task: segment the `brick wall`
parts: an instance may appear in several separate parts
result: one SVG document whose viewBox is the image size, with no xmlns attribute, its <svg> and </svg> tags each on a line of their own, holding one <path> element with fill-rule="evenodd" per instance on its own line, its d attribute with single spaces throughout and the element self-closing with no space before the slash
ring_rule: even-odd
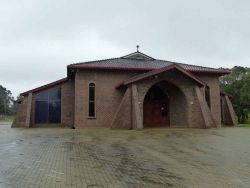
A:
<svg viewBox="0 0 250 188">
<path fill-rule="evenodd" d="M 68 81 L 66 82 L 61 84 L 42 91 L 40 91 L 43 92 L 48 91 L 52 89 L 57 87 L 61 87 L 61 124 L 64 125 L 73 126 L 74 122 L 74 81 Z M 22 104 L 21 103 L 19 108 L 18 106 L 17 114 L 17 118 L 19 126 L 23 126 L 23 120 L 25 123 L 25 119 L 27 110 L 27 97 L 24 97 Z M 32 99 L 31 118 L 31 126 L 43 126 L 42 124 L 40 125 L 35 124 L 35 107 L 36 95 L 40 93 L 40 92 L 38 92 L 36 93 L 34 93 Z M 51 124 L 51 126 L 55 126 L 57 124 Z"/>
<path fill-rule="evenodd" d="M 155 84 L 165 80 L 171 83 L 172 85 L 166 87 L 166 89 L 169 89 L 170 99 L 170 126 L 194 127 L 204 127 L 204 121 L 202 117 L 201 110 L 197 99 L 195 95 L 194 90 L 195 83 L 188 78 L 182 74 L 178 72 L 169 72 L 158 75 L 157 79 L 153 78 L 150 78 L 146 80 L 141 81 L 137 83 L 139 96 L 140 106 L 143 118 L 143 104 L 144 98 L 148 90 Z"/>
<path fill-rule="evenodd" d="M 133 122 L 132 118 L 132 103 L 131 97 L 132 91 L 131 93 L 131 88 L 128 88 L 124 94 L 124 95 L 117 109 L 116 110 L 112 119 L 111 126 L 111 128 L 116 129 L 116 128 L 123 129 L 131 129 L 132 127 Z"/>
<path fill-rule="evenodd" d="M 75 91 L 75 85 L 74 81 L 69 81 L 67 82 L 62 84 L 61 87 L 61 123 L 64 124 L 71 126 L 75 125 L 74 124 L 74 115 L 75 97 L 74 93 Z"/>
<path fill-rule="evenodd" d="M 221 125 L 221 114 L 220 97 L 220 93 L 219 80 L 219 76 L 217 75 L 199 74 L 195 74 L 195 76 L 207 83 L 210 89 L 210 99 L 211 109 L 212 115 L 217 126 L 218 127 L 222 126 Z"/>
<path fill-rule="evenodd" d="M 17 104 L 17 112 L 15 118 L 13 122 L 12 127 L 25 127 L 26 119 L 27 112 L 28 100 L 28 96 L 27 96 L 23 98 L 21 104 Z"/>
<path fill-rule="evenodd" d="M 78 71 L 75 77 L 75 81 L 70 81 L 54 87 L 61 87 L 62 94 L 61 123 L 72 126 L 73 124 L 77 127 L 109 127 L 120 104 L 126 89 L 115 89 L 115 87 L 122 81 L 134 75 L 140 74 L 143 72 L 135 71 L 108 71 L 86 70 L 84 71 Z M 164 86 L 168 91 L 171 98 L 170 103 L 170 126 L 193 127 L 204 127 L 204 121 L 202 118 L 201 110 L 194 89 L 195 83 L 184 75 L 178 72 L 168 72 L 160 74 L 157 79 L 152 79 L 152 78 L 136 83 L 138 91 L 138 98 L 141 112 L 143 118 L 143 103 L 144 97 L 150 87 L 161 80 L 167 80 L 174 85 Z M 220 107 L 220 100 L 218 76 L 197 74 L 195 75 L 209 84 L 211 96 L 211 109 L 215 122 L 220 125 L 221 116 Z M 96 99 L 95 103 L 96 107 L 96 118 L 88 118 L 88 86 L 92 81 L 96 86 Z M 25 122 L 27 107 L 27 96 L 19 106 L 15 121 L 13 125 L 17 125 L 18 122 L 21 126 Z M 36 94 L 33 95 L 31 114 L 31 124 L 34 125 L 35 119 L 35 100 Z"/>
<path fill-rule="evenodd" d="M 116 111 L 120 103 L 125 92 L 125 90 L 118 90 L 114 88 L 122 81 L 134 75 L 138 74 L 138 72 L 112 71 L 102 71 L 86 70 L 84 71 L 77 71 L 75 78 L 75 127 L 83 127 L 87 126 L 94 127 L 102 127 L 100 126 L 109 127 L 113 119 Z M 96 92 L 96 99 L 95 103 L 96 107 L 96 118 L 88 118 L 88 86 L 91 82 L 95 83 Z"/>
</svg>

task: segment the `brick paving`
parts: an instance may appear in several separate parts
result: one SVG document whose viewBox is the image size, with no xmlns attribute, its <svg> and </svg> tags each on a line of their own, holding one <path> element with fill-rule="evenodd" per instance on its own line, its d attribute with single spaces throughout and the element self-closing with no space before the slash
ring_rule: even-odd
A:
<svg viewBox="0 0 250 188">
<path fill-rule="evenodd" d="M 228 128 L 204 130 L 200 129 L 149 129 L 141 131 L 111 130 L 102 128 L 88 129 L 46 128 L 20 129 L 11 129 L 9 124 L 0 125 L 0 187 L 21 187 L 28 188 L 35 187 L 48 188 L 53 187 L 57 188 L 70 187 L 78 188 L 83 187 L 97 188 L 102 187 L 250 187 L 250 129 L 246 128 Z"/>
</svg>

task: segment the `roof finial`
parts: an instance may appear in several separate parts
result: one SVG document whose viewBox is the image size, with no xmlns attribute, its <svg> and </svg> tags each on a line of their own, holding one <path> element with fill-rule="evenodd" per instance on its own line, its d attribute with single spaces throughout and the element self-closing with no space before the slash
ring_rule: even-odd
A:
<svg viewBox="0 0 250 188">
<path fill-rule="evenodd" d="M 137 45 L 136 48 L 137 46 L 137 52 L 139 52 L 139 47 L 141 46 Z"/>
</svg>

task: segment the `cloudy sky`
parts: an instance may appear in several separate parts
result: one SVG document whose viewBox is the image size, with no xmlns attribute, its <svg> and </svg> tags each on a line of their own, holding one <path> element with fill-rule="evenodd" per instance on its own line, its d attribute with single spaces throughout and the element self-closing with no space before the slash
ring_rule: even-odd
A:
<svg viewBox="0 0 250 188">
<path fill-rule="evenodd" d="M 161 59 L 213 67 L 231 67 L 235 65 L 250 66 L 250 0 L 244 0 L 141 0 L 39 0 L 0 0 L 0 84 L 10 89 L 15 96 L 22 92 L 66 76 L 66 65 L 77 62 L 122 56 L 135 51 L 137 43 L 141 46 L 139 50 L 153 57 Z"/>
</svg>

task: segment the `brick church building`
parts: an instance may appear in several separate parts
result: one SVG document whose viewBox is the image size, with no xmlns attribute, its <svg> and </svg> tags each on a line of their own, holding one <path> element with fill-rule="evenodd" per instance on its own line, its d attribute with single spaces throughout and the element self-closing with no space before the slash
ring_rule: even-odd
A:
<svg viewBox="0 0 250 188">
<path fill-rule="evenodd" d="M 185 64 L 155 59 L 138 51 L 122 57 L 72 64 L 67 66 L 67 77 L 62 79 L 20 94 L 21 98 L 18 102 L 18 108 L 15 121 L 11 127 L 21 127 L 66 126 L 78 128 L 91 127 L 104 127 L 128 129 L 139 129 L 151 127 L 175 127 L 202 128 L 219 127 L 223 124 L 234 125 L 237 123 L 230 99 L 228 95 L 220 91 L 219 84 L 219 77 L 230 73 L 225 70 Z"/>
</svg>

